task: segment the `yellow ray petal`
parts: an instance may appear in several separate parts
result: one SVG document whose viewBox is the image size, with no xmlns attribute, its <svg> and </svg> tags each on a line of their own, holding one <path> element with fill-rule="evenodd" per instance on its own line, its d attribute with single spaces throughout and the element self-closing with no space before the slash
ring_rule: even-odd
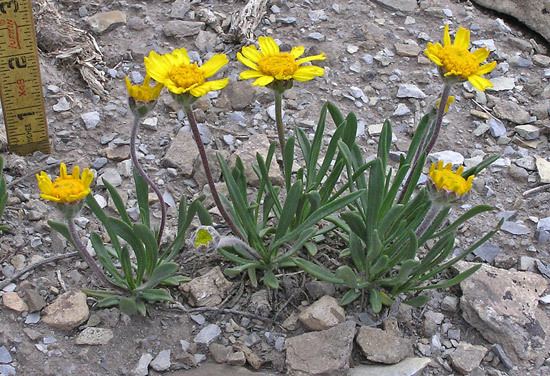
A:
<svg viewBox="0 0 550 376">
<path fill-rule="evenodd" d="M 68 176 L 67 171 L 67 167 L 65 163 L 61 163 L 60 166 L 60 177 L 66 178 Z"/>
<path fill-rule="evenodd" d="M 261 76 L 254 81 L 252 85 L 255 86 L 265 86 L 269 84 L 274 81 L 274 77 L 270 76 Z"/>
<path fill-rule="evenodd" d="M 80 167 L 78 166 L 74 166 L 72 170 L 72 177 L 75 179 L 79 179 L 80 177 Z"/>
<path fill-rule="evenodd" d="M 204 74 L 205 78 L 208 78 L 214 75 L 224 66 L 229 62 L 228 57 L 224 54 L 217 54 L 213 56 L 205 63 L 199 68 Z"/>
<path fill-rule="evenodd" d="M 242 48 L 241 53 L 249 60 L 254 63 L 258 62 L 262 56 L 261 52 L 257 50 L 256 46 L 250 45 L 252 46 L 246 46 Z"/>
<path fill-rule="evenodd" d="M 267 56 L 276 55 L 280 53 L 280 50 L 274 39 L 270 37 L 266 36 L 260 36 L 258 39 L 259 46 L 262 53 Z"/>
<path fill-rule="evenodd" d="M 171 57 L 172 57 L 171 62 L 173 65 L 190 64 L 190 59 L 187 50 L 184 48 L 180 48 L 175 50 L 170 54 L 167 55 Z"/>
<path fill-rule="evenodd" d="M 481 76 L 482 75 L 489 73 L 495 69 L 497 65 L 497 63 L 498 62 L 494 61 L 493 62 L 483 65 L 476 71 L 476 74 Z"/>
<path fill-rule="evenodd" d="M 472 54 L 476 60 L 480 63 L 484 62 L 487 58 L 489 56 L 490 52 L 488 49 L 484 48 L 480 48 L 472 52 Z"/>
<path fill-rule="evenodd" d="M 326 58 L 325 54 L 323 53 L 320 54 L 311 56 L 299 59 L 295 62 L 300 65 L 307 62 L 319 60 L 325 60 Z"/>
<path fill-rule="evenodd" d="M 320 67 L 314 66 L 302 66 L 304 67 L 299 67 L 295 73 L 294 72 L 293 78 L 298 81 L 307 81 L 311 80 L 316 77 L 321 76 L 324 74 L 324 69 Z"/>
<path fill-rule="evenodd" d="M 218 80 L 208 81 L 191 89 L 190 94 L 196 97 L 199 97 L 204 95 L 211 91 L 222 90 L 229 82 L 228 78 Z"/>
<path fill-rule="evenodd" d="M 291 49 L 290 54 L 296 59 L 303 55 L 305 48 L 302 46 L 296 46 Z"/>
<path fill-rule="evenodd" d="M 262 76 L 264 75 L 260 72 L 253 70 L 247 70 L 240 73 L 239 78 L 241 80 L 245 80 L 253 78 L 257 78 Z"/>
<path fill-rule="evenodd" d="M 477 89 L 481 91 L 485 91 L 488 87 L 489 88 L 493 87 L 493 85 L 489 80 L 484 78 L 477 75 L 472 75 L 468 77 L 468 81 Z"/>
<path fill-rule="evenodd" d="M 456 33 L 454 42 L 454 46 L 461 48 L 468 49 L 470 44 L 470 32 L 469 30 L 462 27 L 459 27 L 458 31 Z"/>
<path fill-rule="evenodd" d="M 451 45 L 451 39 L 449 31 L 449 26 L 447 23 L 444 28 L 443 39 L 443 44 L 444 46 L 448 46 Z"/>
<path fill-rule="evenodd" d="M 242 54 L 240 53 L 241 52 L 237 53 L 237 58 L 241 63 L 250 68 L 256 70 L 258 70 L 258 68 L 257 64 L 253 62 L 248 59 Z"/>
</svg>

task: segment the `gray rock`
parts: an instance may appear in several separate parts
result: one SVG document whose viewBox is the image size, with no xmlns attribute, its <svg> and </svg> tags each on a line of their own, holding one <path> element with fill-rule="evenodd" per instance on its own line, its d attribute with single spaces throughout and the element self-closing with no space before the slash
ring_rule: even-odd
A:
<svg viewBox="0 0 550 376">
<path fill-rule="evenodd" d="M 510 221 L 505 221 L 502 226 L 501 229 L 504 231 L 514 235 L 526 235 L 530 233 L 530 228 L 525 225 L 521 223 Z"/>
<path fill-rule="evenodd" d="M 461 166 L 464 162 L 464 156 L 457 152 L 449 150 L 445 150 L 447 151 L 443 151 L 429 154 L 428 159 L 430 162 L 435 163 L 441 160 L 445 163 L 443 164 L 451 163 L 454 168 Z"/>
<path fill-rule="evenodd" d="M 550 162 L 545 159 L 541 157 L 535 157 L 535 162 L 538 174 L 540 178 L 540 183 L 545 184 L 550 183 Z"/>
<path fill-rule="evenodd" d="M 306 308 L 300 313 L 299 318 L 300 322 L 307 328 L 311 330 L 326 330 L 344 321 L 345 317 L 344 309 L 339 305 L 337 300 L 331 296 L 326 295 L 321 298 Z"/>
<path fill-rule="evenodd" d="M 413 358 L 408 358 L 394 365 L 360 365 L 349 370 L 347 376 L 417 376 L 421 375 L 421 371 L 428 366 L 431 361 L 430 358 L 423 358 L 415 357 Z"/>
<path fill-rule="evenodd" d="M 231 108 L 236 111 L 240 111 L 245 109 L 253 103 L 255 95 L 255 89 L 248 83 L 244 81 L 231 81 L 228 86 L 224 89 L 222 93 L 228 98 Z"/>
<path fill-rule="evenodd" d="M 91 111 L 93 112 L 88 112 L 81 114 L 81 119 L 83 120 L 85 128 L 88 130 L 96 128 L 98 124 L 100 121 L 100 116 L 99 112 L 95 111 Z"/>
<path fill-rule="evenodd" d="M 394 10 L 406 12 L 412 12 L 416 9 L 417 5 L 417 1 L 415 0 L 377 0 L 375 1 L 379 3 Z"/>
<path fill-rule="evenodd" d="M 397 43 L 394 45 L 397 55 L 401 56 L 412 57 L 417 57 L 421 50 L 420 45 L 419 47 L 416 43 L 410 42 L 412 43 Z"/>
<path fill-rule="evenodd" d="M 193 174 L 193 168 L 195 160 L 198 156 L 198 149 L 192 135 L 191 129 L 188 125 L 180 129 L 171 144 L 167 152 L 161 162 L 164 167 L 180 168 L 184 177 L 191 177 Z"/>
<path fill-rule="evenodd" d="M 548 285 L 544 277 L 528 272 L 519 272 L 500 269 L 483 264 L 479 270 L 460 284 L 463 293 L 460 304 L 464 319 L 477 330 L 488 342 L 501 344 L 514 361 L 532 359 L 538 357 L 545 344 L 545 339 L 548 335 L 545 330 L 548 326 L 548 318 L 541 312 L 537 311 L 539 297 L 542 296 Z M 475 264 L 462 262 L 456 266 L 460 271 L 465 270 Z"/>
<path fill-rule="evenodd" d="M 455 351 L 450 354 L 450 358 L 452 366 L 463 375 L 466 375 L 473 371 L 477 367 L 478 367 L 485 356 L 487 352 L 486 348 L 482 346 L 476 346 L 465 342 L 461 342 L 458 346 Z"/>
<path fill-rule="evenodd" d="M 210 343 L 214 340 L 221 334 L 221 330 L 219 326 L 215 324 L 210 324 L 206 326 L 195 336 L 194 341 L 196 343 L 208 345 Z"/>
<path fill-rule="evenodd" d="M 513 17 L 541 35 L 550 43 L 550 14 L 549 9 L 550 5 L 545 1 L 539 0 L 526 2 L 522 0 L 473 0 L 473 2 L 482 6 Z"/>
<path fill-rule="evenodd" d="M 170 17 L 178 19 L 184 19 L 186 14 L 190 10 L 191 6 L 190 4 L 190 0 L 177 0 L 172 3 Z"/>
<path fill-rule="evenodd" d="M 326 39 L 325 35 L 318 32 L 313 32 L 309 34 L 308 33 L 308 38 L 311 39 L 318 41 L 323 41 Z"/>
<path fill-rule="evenodd" d="M 133 370 L 132 372 L 132 376 L 148 376 L 148 368 L 153 358 L 152 354 L 144 353 L 140 358 L 137 365 L 136 366 Z"/>
<path fill-rule="evenodd" d="M 536 270 L 536 265 L 537 259 L 532 257 L 526 256 L 520 256 L 518 268 L 519 271 L 526 271 L 535 272 Z"/>
<path fill-rule="evenodd" d="M 537 127 L 533 125 L 529 124 L 524 124 L 526 125 L 521 125 L 514 127 L 514 129 L 518 134 L 521 137 L 526 140 L 534 140 L 539 138 L 540 134 L 540 129 Z"/>
<path fill-rule="evenodd" d="M 103 157 L 98 157 L 92 164 L 92 168 L 96 170 L 98 170 L 104 167 L 108 162 L 107 158 Z"/>
<path fill-rule="evenodd" d="M 214 359 L 217 363 L 224 363 L 226 362 L 228 357 L 232 352 L 232 347 L 230 346 L 225 346 L 217 343 L 214 343 L 210 344 L 209 349 L 210 353 Z"/>
<path fill-rule="evenodd" d="M 113 333 L 111 329 L 94 327 L 87 327 L 76 337 L 75 342 L 78 345 L 104 345 L 108 343 L 113 337 Z"/>
<path fill-rule="evenodd" d="M 71 104 L 67 101 L 66 97 L 61 97 L 56 104 L 52 107 L 55 112 L 62 112 L 67 111 L 71 109 Z"/>
<path fill-rule="evenodd" d="M 398 89 L 397 96 L 399 98 L 411 98 L 422 99 L 426 98 L 426 94 L 415 85 L 413 84 L 400 84 Z"/>
<path fill-rule="evenodd" d="M 241 351 L 237 351 L 228 355 L 227 359 L 227 363 L 233 366 L 241 366 L 245 365 L 246 361 L 245 353 Z"/>
<path fill-rule="evenodd" d="M 89 310 L 86 301 L 86 295 L 79 291 L 69 291 L 59 296 L 49 305 L 43 310 L 44 314 L 43 321 L 48 325 L 54 328 L 67 331 L 74 329 L 87 320 L 89 315 Z"/>
<path fill-rule="evenodd" d="M 501 249 L 498 245 L 490 243 L 485 243 L 479 247 L 473 252 L 475 256 L 479 257 L 481 260 L 490 264 L 494 261 L 497 256 L 501 251 Z"/>
<path fill-rule="evenodd" d="M 550 243 L 550 217 L 546 217 L 539 220 L 537 224 L 537 228 L 536 232 L 537 240 L 540 244 L 543 244 Z"/>
<path fill-rule="evenodd" d="M 499 120 L 491 118 L 492 119 L 487 120 L 486 123 L 489 127 L 490 132 L 493 137 L 498 138 L 502 136 L 506 135 L 506 128 L 503 123 Z"/>
<path fill-rule="evenodd" d="M 190 282 L 183 284 L 179 287 L 180 291 L 187 295 L 190 304 L 197 307 L 212 307 L 220 304 L 233 284 L 225 278 L 219 266 L 216 266 L 207 273 L 190 281 Z"/>
<path fill-rule="evenodd" d="M 159 352 L 159 353 L 152 361 L 150 364 L 151 368 L 158 372 L 162 372 L 167 370 L 170 368 L 171 364 L 170 355 L 171 357 L 171 350 L 163 350 Z"/>
<path fill-rule="evenodd" d="M 457 297 L 453 295 L 448 295 L 442 300 L 441 305 L 441 309 L 445 311 L 452 312 L 456 312 L 458 305 L 459 301 Z"/>
<path fill-rule="evenodd" d="M 533 56 L 533 62 L 537 65 L 542 67 L 546 67 L 550 66 L 550 56 L 539 54 L 537 54 Z"/>
<path fill-rule="evenodd" d="M 117 10 L 111 11 L 98 13 L 88 18 L 87 21 L 92 31 L 99 34 L 109 31 L 119 26 L 126 24 L 127 20 L 127 16 L 124 12 Z"/>
<path fill-rule="evenodd" d="M 3 376 L 16 376 L 16 370 L 13 366 L 9 365 L 4 365 L 0 364 L 0 375 Z"/>
<path fill-rule="evenodd" d="M 176 20 L 170 20 L 164 24 L 163 28 L 163 32 L 166 37 L 172 37 L 178 39 L 197 35 L 200 31 L 205 29 L 205 23 L 203 22 L 190 21 Z"/>
<path fill-rule="evenodd" d="M 305 284 L 305 287 L 310 297 L 314 300 L 316 300 L 325 295 L 333 296 L 336 290 L 334 284 L 326 282 L 320 281 L 310 281 Z"/>
<path fill-rule="evenodd" d="M 395 116 L 403 116 L 407 115 L 411 113 L 410 109 L 404 104 L 403 103 L 399 103 L 392 115 Z"/>
<path fill-rule="evenodd" d="M 533 64 L 532 60 L 529 58 L 522 57 L 521 55 L 513 55 L 509 60 L 510 64 L 517 67 L 524 68 L 528 68 L 532 66 Z"/>
<path fill-rule="evenodd" d="M 198 49 L 200 51 L 204 53 L 211 52 L 213 51 L 217 43 L 217 39 L 218 37 L 216 33 L 209 31 L 200 30 L 194 41 L 195 45 Z"/>
<path fill-rule="evenodd" d="M 333 374 L 343 374 L 349 368 L 349 364 L 355 333 L 355 321 L 348 321 L 327 330 L 307 333 L 286 339 L 286 363 L 289 374 L 299 376 Z"/>
<path fill-rule="evenodd" d="M 511 90 L 515 88 L 515 81 L 513 77 L 503 76 L 498 76 L 500 77 L 491 78 L 491 81 L 493 85 L 493 87 L 487 89 L 487 90 L 492 91 L 506 91 Z"/>
<path fill-rule="evenodd" d="M 493 109 L 495 114 L 498 118 L 508 120 L 514 123 L 519 124 L 524 124 L 530 122 L 530 117 L 529 113 L 521 106 L 514 102 L 506 100 L 499 100 L 496 104 Z"/>
<path fill-rule="evenodd" d="M 98 178 L 97 180 L 97 184 L 98 186 L 102 186 L 104 185 L 103 181 L 104 179 L 109 183 L 115 187 L 121 186 L 122 182 L 122 178 L 120 174 L 116 168 L 106 168 L 103 172 Z"/>
<path fill-rule="evenodd" d="M 388 364 L 395 364 L 408 357 L 413 355 L 412 342 L 408 339 L 400 337 L 387 331 L 372 327 L 362 326 L 359 330 L 356 341 L 365 357 L 369 360 L 374 362 Z"/>
<path fill-rule="evenodd" d="M 11 355 L 7 348 L 4 346 L 0 346 L 0 364 L 7 364 L 12 362 L 12 360 L 13 360 Z"/>
</svg>

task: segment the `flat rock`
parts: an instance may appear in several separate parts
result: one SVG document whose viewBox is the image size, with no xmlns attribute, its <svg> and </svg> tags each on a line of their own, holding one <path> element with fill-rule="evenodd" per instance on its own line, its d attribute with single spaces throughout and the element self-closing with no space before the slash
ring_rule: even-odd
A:
<svg viewBox="0 0 550 376">
<path fill-rule="evenodd" d="M 191 7 L 190 0 L 177 0 L 172 3 L 170 17 L 178 19 L 184 19 L 186 14 L 190 9 Z"/>
<path fill-rule="evenodd" d="M 233 166 L 237 156 L 240 158 L 244 166 L 244 173 L 248 183 L 252 186 L 258 186 L 259 182 L 259 179 L 253 169 L 253 165 L 257 165 L 256 154 L 259 154 L 265 158 L 268 152 L 270 144 L 268 137 L 264 134 L 255 134 L 250 136 L 248 142 L 242 144 L 236 152 L 231 157 L 231 161 Z M 273 156 L 269 170 L 269 176 L 273 185 L 282 185 L 284 181 L 283 177 L 275 158 Z"/>
<path fill-rule="evenodd" d="M 0 346 L 0 364 L 7 364 L 12 362 L 13 360 L 13 359 L 10 353 L 6 347 L 4 346 Z"/>
<path fill-rule="evenodd" d="M 215 324 L 209 324 L 200 330 L 198 334 L 195 336 L 194 341 L 196 343 L 205 344 L 207 345 L 217 338 L 221 333 L 221 330 L 219 326 Z"/>
<path fill-rule="evenodd" d="M 349 364 L 355 333 L 355 322 L 351 321 L 347 321 L 330 329 L 307 333 L 286 339 L 286 363 L 289 375 L 300 376 L 312 375 L 339 374 L 343 374 L 349 368 Z"/>
<path fill-rule="evenodd" d="M 171 144 L 167 152 L 161 162 L 164 167 L 179 168 L 185 177 L 191 177 L 193 174 L 193 168 L 195 160 L 198 156 L 198 149 L 192 135 L 191 129 L 188 125 L 180 129 Z"/>
<path fill-rule="evenodd" d="M 307 328 L 311 330 L 326 330 L 344 321 L 345 317 L 344 309 L 340 306 L 335 298 L 327 295 L 321 298 L 302 311 L 299 316 L 300 322 Z"/>
<path fill-rule="evenodd" d="M 229 290 L 232 287 L 233 283 L 227 280 L 223 274 L 219 266 L 217 266 L 204 275 L 196 278 L 187 283 L 180 285 L 179 289 L 188 296 L 189 305 L 190 304 L 196 307 L 212 307 L 221 303 Z"/>
<path fill-rule="evenodd" d="M 5 292 L 2 296 L 2 302 L 5 307 L 11 310 L 19 313 L 24 312 L 29 310 L 28 306 L 23 299 L 19 296 L 17 292 Z"/>
<path fill-rule="evenodd" d="M 58 329 L 68 331 L 77 327 L 87 320 L 89 313 L 89 309 L 86 302 L 86 295 L 79 291 L 69 291 L 57 297 L 52 303 L 45 307 L 43 311 L 44 315 L 42 319 L 48 326 Z"/>
<path fill-rule="evenodd" d="M 213 358 L 216 362 L 221 364 L 226 362 L 228 357 L 232 352 L 232 347 L 230 346 L 225 346 L 221 344 L 215 343 L 213 343 L 209 345 L 209 351 Z"/>
<path fill-rule="evenodd" d="M 412 57 L 416 57 L 421 51 L 421 47 L 414 43 L 397 43 L 394 45 L 397 55 L 401 56 Z"/>
<path fill-rule="evenodd" d="M 448 150 L 429 154 L 428 159 L 431 163 L 436 163 L 441 160 L 446 164 L 451 163 L 454 168 L 461 166 L 464 162 L 464 156 L 457 152 L 451 150 Z"/>
<path fill-rule="evenodd" d="M 376 2 L 381 4 L 391 9 L 399 11 L 408 12 L 412 12 L 416 9 L 417 5 L 417 1 L 415 0 L 376 0 Z"/>
<path fill-rule="evenodd" d="M 413 358 L 408 358 L 394 365 L 360 365 L 349 370 L 347 376 L 419 376 L 424 368 L 431 362 L 430 358 L 425 358 L 415 357 Z"/>
<path fill-rule="evenodd" d="M 122 183 L 122 178 L 120 174 L 116 168 L 107 168 L 105 169 L 104 169 L 102 174 L 98 177 L 97 181 L 97 185 L 99 186 L 103 186 L 104 185 L 103 180 L 104 180 L 111 184 L 112 186 L 117 187 L 121 185 Z"/>
<path fill-rule="evenodd" d="M 535 159 L 536 168 L 540 178 L 540 182 L 544 184 L 550 183 L 550 162 L 543 158 L 537 156 Z"/>
<path fill-rule="evenodd" d="M 520 359 L 525 360 L 535 358 L 545 345 L 545 338 L 548 334 L 544 328 L 548 325 L 545 318 L 537 312 L 538 300 L 549 285 L 543 277 L 530 272 L 518 272 L 495 268 L 483 263 L 479 270 L 460 284 L 463 293 L 460 303 L 464 319 L 472 326 L 489 342 L 501 344 L 509 355 L 516 361 Z M 457 269 L 463 270 L 475 264 L 463 262 L 457 265 Z"/>
<path fill-rule="evenodd" d="M 359 330 L 356 341 L 365 357 L 369 360 L 374 362 L 388 364 L 395 364 L 408 357 L 413 355 L 412 342 L 408 339 L 400 337 L 392 333 L 373 327 L 361 326 Z"/>
<path fill-rule="evenodd" d="M 164 24 L 163 28 L 163 32 L 166 37 L 172 37 L 178 39 L 197 35 L 200 31 L 205 29 L 205 23 L 203 22 L 190 21 L 176 20 L 170 20 Z"/>
<path fill-rule="evenodd" d="M 422 99 L 426 98 L 426 94 L 414 84 L 400 84 L 398 89 L 397 96 L 399 98 L 411 98 Z"/>
<path fill-rule="evenodd" d="M 512 101 L 504 100 L 499 100 L 494 107 L 493 110 L 495 114 L 498 118 L 508 120 L 514 123 L 519 124 L 524 124 L 530 121 L 530 117 L 529 112 L 522 107 L 518 104 Z"/>
<path fill-rule="evenodd" d="M 453 368 L 460 372 L 461 374 L 466 375 L 473 371 L 477 367 L 478 367 L 488 351 L 485 347 L 473 345 L 465 342 L 460 342 L 457 347 L 455 351 L 450 354 L 450 358 Z"/>
<path fill-rule="evenodd" d="M 121 11 L 116 10 L 112 11 L 98 13 L 88 18 L 87 21 L 92 31 L 100 34 L 113 29 L 124 24 L 126 24 L 127 20 L 126 14 Z"/>
<path fill-rule="evenodd" d="M 254 87 L 251 87 L 249 83 L 245 81 L 231 81 L 225 89 L 223 90 L 221 95 L 226 97 L 229 102 L 231 109 L 237 111 L 241 111 L 245 109 L 252 104 L 255 96 L 256 91 Z"/>
<path fill-rule="evenodd" d="M 151 368 L 158 372 L 162 372 L 167 370 L 170 368 L 171 364 L 170 355 L 171 357 L 171 350 L 163 350 L 159 352 L 159 353 L 152 361 L 150 364 Z"/>
<path fill-rule="evenodd" d="M 515 88 L 515 81 L 513 77 L 501 76 L 493 78 L 489 81 L 491 81 L 493 85 L 492 87 L 487 89 L 487 90 L 492 91 L 506 91 L 511 90 Z"/>
<path fill-rule="evenodd" d="M 502 225 L 501 229 L 504 231 L 514 235 L 525 235 L 530 234 L 531 231 L 530 231 L 529 227 L 521 223 L 512 221 L 505 221 Z"/>
<path fill-rule="evenodd" d="M 75 342 L 78 345 L 104 345 L 108 343 L 113 337 L 113 333 L 111 329 L 106 328 L 94 327 L 87 327 L 76 337 Z"/>
<path fill-rule="evenodd" d="M 498 138 L 505 135 L 507 131 L 505 126 L 501 121 L 497 119 L 492 118 L 488 120 L 487 119 L 486 123 L 489 127 L 490 132 L 493 137 Z"/>
<path fill-rule="evenodd" d="M 518 20 L 542 36 L 550 43 L 550 10 L 550 6 L 547 1 L 538 0 L 526 2 L 522 0 L 473 0 L 473 2 L 490 9 L 510 16 Z"/>
<path fill-rule="evenodd" d="M 546 217 L 539 220 L 537 224 L 537 228 L 536 232 L 537 240 L 540 244 L 543 244 L 550 243 L 550 217 Z"/>
<path fill-rule="evenodd" d="M 131 375 L 134 376 L 148 376 L 148 368 L 153 358 L 152 354 L 144 353 L 140 358 L 137 365 L 136 366 L 132 371 Z"/>
<path fill-rule="evenodd" d="M 540 129 L 536 126 L 529 124 L 525 124 L 523 125 L 519 125 L 515 127 L 514 128 L 514 129 L 519 136 L 526 140 L 534 140 L 539 138 L 540 134 Z"/>
<path fill-rule="evenodd" d="M 101 120 L 99 112 L 95 111 L 90 111 L 92 112 L 88 112 L 81 114 L 81 118 L 83 122 L 86 129 L 88 130 L 96 128 L 100 121 Z"/>
</svg>

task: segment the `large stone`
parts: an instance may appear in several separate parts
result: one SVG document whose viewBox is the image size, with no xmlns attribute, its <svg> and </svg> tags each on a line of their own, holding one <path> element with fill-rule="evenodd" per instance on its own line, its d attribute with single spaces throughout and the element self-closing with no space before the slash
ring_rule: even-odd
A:
<svg viewBox="0 0 550 376">
<path fill-rule="evenodd" d="M 327 295 L 321 298 L 302 311 L 299 317 L 300 322 L 306 327 L 311 330 L 326 330 L 344 321 L 345 317 L 344 309 L 340 306 L 335 298 Z"/>
<path fill-rule="evenodd" d="M 428 358 L 420 358 L 416 357 L 414 358 L 408 358 L 395 365 L 362 365 L 352 368 L 346 376 L 416 376 L 420 375 L 422 370 L 432 361 Z"/>
<path fill-rule="evenodd" d="M 486 348 L 482 346 L 478 346 L 470 344 L 465 342 L 460 342 L 455 351 L 450 354 L 450 359 L 453 367 L 462 374 L 466 375 L 473 371 L 477 367 L 478 367 L 485 356 L 487 352 Z"/>
<path fill-rule="evenodd" d="M 535 159 L 536 168 L 540 178 L 540 183 L 545 184 L 550 183 L 550 162 L 545 159 L 541 157 L 536 156 Z"/>
<path fill-rule="evenodd" d="M 347 321 L 330 329 L 323 331 L 312 332 L 286 339 L 286 363 L 289 375 L 299 376 L 314 375 L 343 375 L 348 368 L 355 334 L 355 322 L 351 321 Z"/>
<path fill-rule="evenodd" d="M 412 341 L 401 337 L 387 331 L 372 327 L 362 326 L 359 330 L 356 341 L 367 359 L 374 362 L 388 364 L 395 364 L 408 357 L 413 355 Z"/>
<path fill-rule="evenodd" d="M 417 5 L 417 1 L 415 0 L 377 0 L 375 1 L 393 10 L 408 12 L 412 12 L 416 9 Z"/>
<path fill-rule="evenodd" d="M 495 114 L 498 118 L 508 120 L 514 123 L 519 124 L 524 124 L 530 121 L 530 117 L 529 113 L 522 107 L 518 104 L 514 102 L 506 100 L 499 100 L 496 104 L 493 109 Z"/>
<path fill-rule="evenodd" d="M 165 36 L 169 37 L 173 37 L 177 39 L 193 36 L 197 35 L 201 30 L 204 30 L 205 26 L 204 22 L 189 21 L 177 20 L 172 20 L 165 23 L 163 27 L 163 31 Z"/>
<path fill-rule="evenodd" d="M 76 337 L 75 342 L 78 345 L 104 345 L 108 343 L 113 337 L 113 333 L 111 329 L 106 328 L 92 327 L 87 327 Z"/>
<path fill-rule="evenodd" d="M 193 174 L 193 168 L 195 160 L 198 156 L 198 149 L 192 135 L 191 128 L 187 126 L 184 126 L 178 131 L 162 161 L 163 166 L 168 167 L 179 168 L 185 177 L 191 177 Z"/>
<path fill-rule="evenodd" d="M 5 292 L 2 296 L 2 302 L 5 307 L 11 310 L 19 313 L 24 312 L 29 310 L 28 306 L 23 299 L 19 296 L 17 292 Z"/>
<path fill-rule="evenodd" d="M 533 359 L 542 353 L 546 345 L 545 338 L 548 334 L 550 321 L 537 307 L 539 298 L 549 285 L 543 277 L 530 272 L 519 272 L 500 269 L 483 264 L 479 270 L 460 284 L 463 294 L 460 303 L 464 319 L 477 330 L 487 341 L 502 345 L 508 354 L 515 360 L 521 360 Z M 456 265 L 458 270 L 465 270 L 475 264 L 463 262 Z"/>
<path fill-rule="evenodd" d="M 267 136 L 263 134 L 250 135 L 248 142 L 242 144 L 241 146 L 231 157 L 232 164 L 234 165 L 237 156 L 240 158 L 244 166 L 244 172 L 248 183 L 252 186 L 258 186 L 259 182 L 259 179 L 253 169 L 253 165 L 257 165 L 256 154 L 258 154 L 265 158 L 268 153 L 270 142 Z M 269 168 L 269 176 L 273 184 L 278 185 L 282 185 L 284 180 L 274 155 Z"/>
<path fill-rule="evenodd" d="M 43 310 L 44 315 L 43 320 L 47 325 L 57 329 L 69 331 L 77 327 L 87 320 L 89 313 L 89 309 L 86 302 L 86 295 L 79 291 L 69 291 L 59 296 L 49 305 Z"/>
<path fill-rule="evenodd" d="M 532 0 L 528 1 L 520 0 L 473 0 L 473 2 L 482 6 L 513 17 L 541 35 L 550 43 L 550 5 L 548 1 L 540 0 Z"/>
<path fill-rule="evenodd" d="M 180 290 L 188 296 L 189 305 L 190 304 L 196 307 L 212 307 L 220 304 L 223 300 L 227 292 L 232 286 L 232 282 L 228 281 L 223 274 L 219 266 L 217 266 L 204 275 L 193 279 L 193 280 L 180 286 Z"/>
<path fill-rule="evenodd" d="M 227 87 L 222 91 L 222 96 L 226 96 L 232 109 L 236 111 L 240 111 L 246 109 L 253 102 L 256 91 L 254 87 L 251 87 L 249 83 L 244 81 L 231 81 Z"/>
<path fill-rule="evenodd" d="M 111 11 L 98 13 L 88 18 L 87 21 L 89 25 L 93 32 L 98 33 L 103 33 L 107 31 L 111 30 L 121 25 L 126 24 L 127 20 L 126 14 L 124 12 L 117 10 Z"/>
<path fill-rule="evenodd" d="M 398 88 L 397 97 L 400 98 L 411 98 L 422 99 L 426 98 L 426 94 L 414 84 L 400 84 Z"/>
</svg>

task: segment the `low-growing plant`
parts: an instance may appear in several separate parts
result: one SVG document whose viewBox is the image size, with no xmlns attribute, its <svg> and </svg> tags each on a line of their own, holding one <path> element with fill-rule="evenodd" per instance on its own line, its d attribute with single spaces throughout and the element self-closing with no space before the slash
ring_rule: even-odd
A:
<svg viewBox="0 0 550 376">
<path fill-rule="evenodd" d="M 247 183 L 242 162 L 238 157 L 234 168 L 230 169 L 222 156 L 218 157 L 224 179 L 228 189 L 230 201 L 226 200 L 226 204 L 240 232 L 244 237 L 244 241 L 230 236 L 221 237 L 218 248 L 222 255 L 238 265 L 225 270 L 230 275 L 247 271 L 253 285 L 257 285 L 257 269 L 263 272 L 262 281 L 267 287 L 278 288 L 278 282 L 275 273 L 278 268 L 296 267 L 292 260 L 297 253 L 303 249 L 313 255 L 318 251 L 314 239 L 336 227 L 328 222 L 323 224 L 322 220 L 330 221 L 333 214 L 353 202 L 361 192 L 333 194 L 345 165 L 344 156 L 338 150 L 338 142 L 353 146 L 358 122 L 352 114 L 345 120 L 335 106 L 327 103 L 322 109 L 320 117 L 312 143 L 303 132 L 297 128 L 298 143 L 306 166 L 296 171 L 296 178 L 292 181 L 292 164 L 295 159 L 295 139 L 291 136 L 286 143 L 284 163 L 285 174 L 284 191 L 272 184 L 269 173 L 276 146 L 272 144 L 265 159 L 262 155 L 257 154 L 257 164 L 253 166 L 260 183 L 253 199 L 249 202 L 247 195 Z M 330 113 L 337 127 L 322 158 L 320 153 L 323 137 L 325 133 L 327 112 Z"/>
</svg>

